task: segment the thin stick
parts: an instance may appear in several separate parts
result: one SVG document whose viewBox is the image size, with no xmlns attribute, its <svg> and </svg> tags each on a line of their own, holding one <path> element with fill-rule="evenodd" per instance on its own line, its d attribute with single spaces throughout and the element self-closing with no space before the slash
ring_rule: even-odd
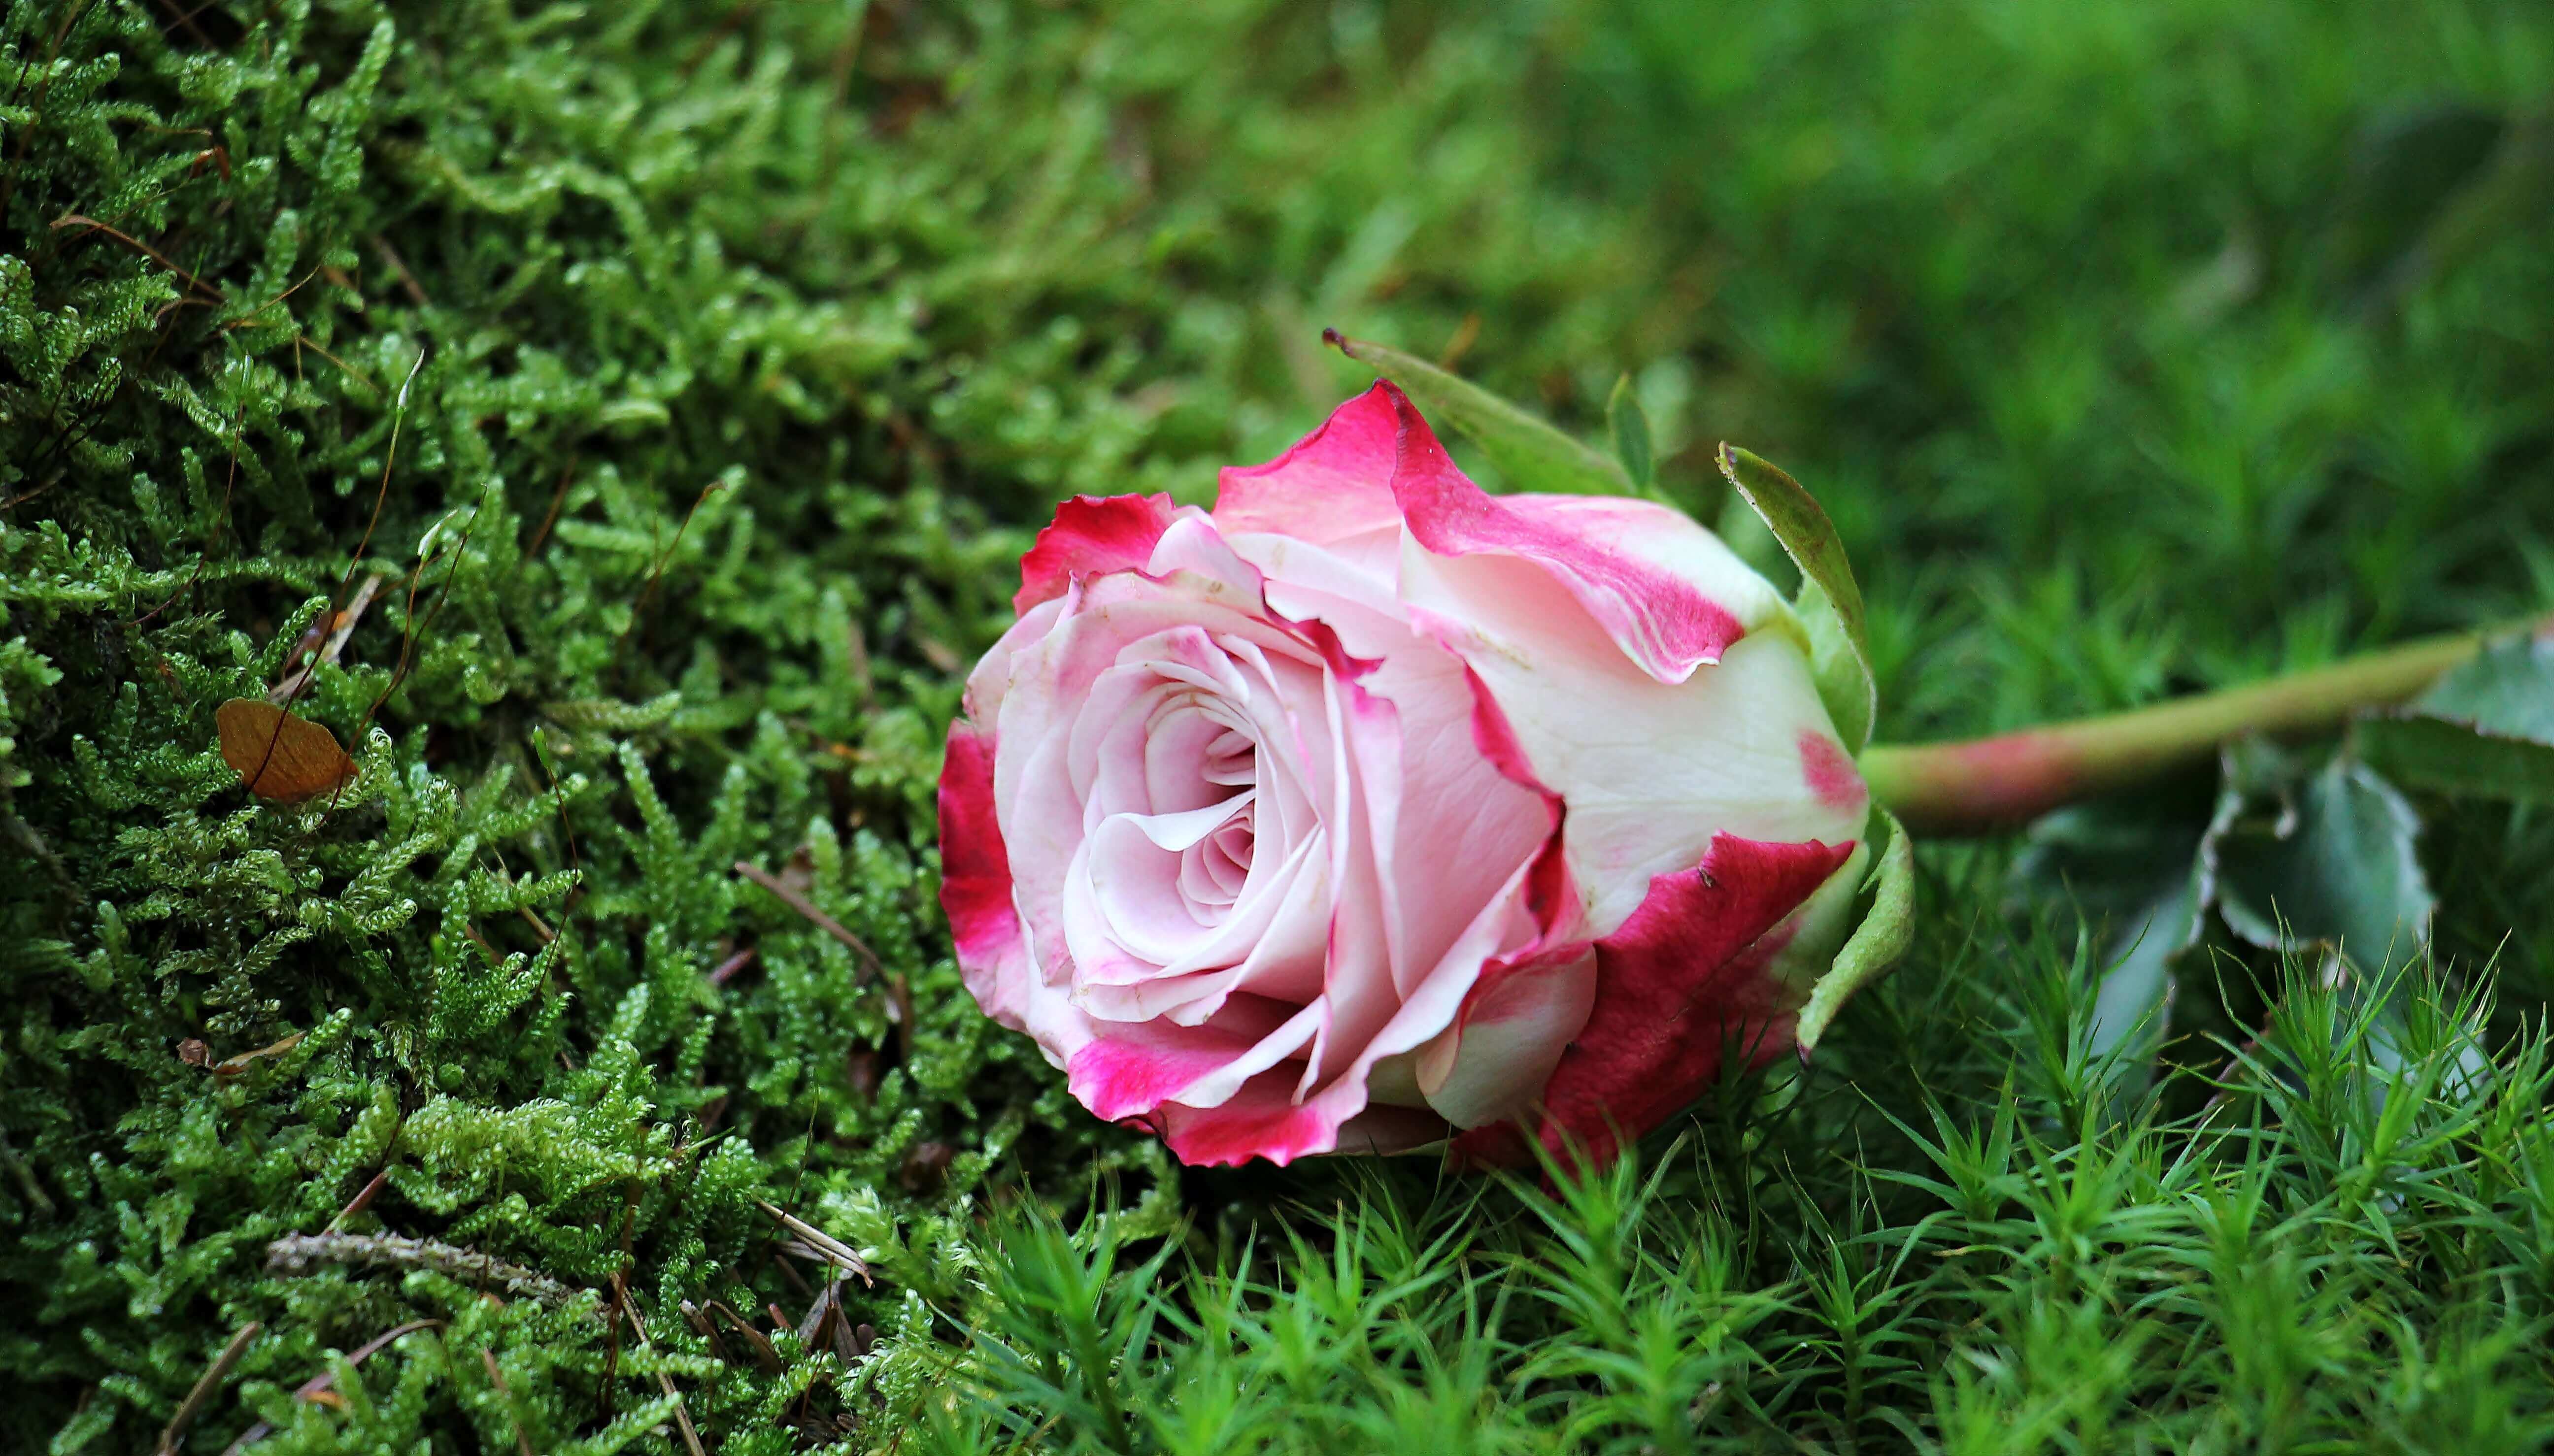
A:
<svg viewBox="0 0 2554 1456">
<path fill-rule="evenodd" d="M 376 1353 L 406 1334 L 430 1327 L 441 1328 L 445 1321 L 437 1319 L 418 1319 L 402 1324 L 376 1337 L 345 1358 L 347 1368 L 357 1367 Z M 294 1391 L 293 1399 L 298 1401 L 309 1401 L 330 1390 L 337 1375 L 333 1368 L 309 1379 Z M 273 1424 L 261 1419 L 226 1449 L 225 1456 L 238 1456 L 251 1445 L 275 1431 Z"/>
<path fill-rule="evenodd" d="M 281 707 L 297 695 L 304 681 L 319 668 L 337 663 L 352 632 L 388 578 L 376 572 L 368 577 L 353 599 L 343 610 L 334 612 L 313 626 L 319 639 L 317 652 L 304 654 L 309 636 L 287 658 L 287 676 L 268 695 L 269 701 Z"/>
<path fill-rule="evenodd" d="M 366 1209 L 386 1184 L 391 1166 L 386 1164 L 368 1180 L 365 1185 L 331 1221 L 328 1229 L 333 1230 L 346 1219 Z"/>
<path fill-rule="evenodd" d="M 774 876 L 748 861 L 740 860 L 734 864 L 735 871 L 764 888 L 814 925 L 854 951 L 861 958 L 871 976 L 883 976 L 884 966 L 876 955 L 865 943 L 836 920 L 819 909 L 801 893 L 785 885 Z"/>
<path fill-rule="evenodd" d="M 367 526 L 336 589 L 331 594 L 331 611 L 344 598 L 377 526 L 385 504 L 410 386 L 426 359 L 427 351 L 421 348 L 396 400 L 383 473 Z M 245 780 L 252 784 L 259 782 L 282 735 L 286 716 L 279 716 L 255 774 Z M 287 713 L 310 680 L 306 674 L 281 706 Z M 332 810 L 345 785 L 341 782 L 329 801 Z"/>
<path fill-rule="evenodd" d="M 213 40 L 194 22 L 195 11 L 179 11 L 174 0 L 159 0 L 161 7 L 173 16 L 173 26 L 182 28 L 199 44 L 208 49 L 214 48 Z"/>
<path fill-rule="evenodd" d="M 545 513 L 530 541 L 519 556 L 509 581 L 520 574 L 522 566 L 538 552 L 550 534 L 562 507 L 564 499 L 573 480 L 575 466 L 573 461 L 563 468 Z"/>
<path fill-rule="evenodd" d="M 755 947 L 748 947 L 730 955 L 709 973 L 708 979 L 712 985 L 722 985 L 753 962 L 758 952 Z"/>
<path fill-rule="evenodd" d="M 393 270 L 405 289 L 418 307 L 431 307 L 428 297 L 401 255 L 384 235 L 376 234 L 371 240 L 378 254 Z"/>
<path fill-rule="evenodd" d="M 797 1238 L 815 1256 L 863 1279 L 865 1285 L 870 1283 L 869 1269 L 858 1253 L 846 1244 L 765 1200 L 756 1199 L 756 1206 L 782 1228 Z"/>
<path fill-rule="evenodd" d="M 483 1346 L 480 1353 L 493 1386 L 506 1405 L 515 1425 L 520 1456 L 534 1456 L 534 1450 L 523 1427 L 521 1412 L 515 1401 L 513 1394 L 492 1352 Z"/>
<path fill-rule="evenodd" d="M 261 1322 L 251 1321 L 237 1330 L 190 1390 L 161 1434 L 157 1448 L 158 1456 L 174 1456 L 179 1439 L 235 1367 L 262 1328 Z"/>
<path fill-rule="evenodd" d="M 689 1416 L 684 1399 L 674 1386 L 670 1377 L 658 1362 L 655 1378 L 661 1392 L 673 1400 L 677 1427 L 691 1456 L 706 1456 L 702 1442 Z M 617 1271 L 614 1277 L 616 1288 L 621 1289 L 625 1306 L 639 1344 L 652 1358 L 655 1353 L 646 1328 L 635 1304 L 628 1299 L 622 1277 Z"/>
<path fill-rule="evenodd" d="M 725 482 L 713 481 L 702 489 L 681 522 L 672 541 L 658 557 L 633 611 L 632 626 L 624 632 L 624 640 L 640 625 L 644 613 L 673 554 L 677 552 L 691 522 L 709 496 L 725 488 Z"/>
<path fill-rule="evenodd" d="M 132 250 L 157 262 L 186 282 L 190 289 L 202 292 L 215 300 L 226 300 L 226 296 L 218 286 L 208 283 L 179 265 L 156 248 L 100 220 L 78 213 L 66 213 L 49 226 L 56 230 L 70 227 L 83 227 L 91 231 L 103 233 Z"/>
</svg>

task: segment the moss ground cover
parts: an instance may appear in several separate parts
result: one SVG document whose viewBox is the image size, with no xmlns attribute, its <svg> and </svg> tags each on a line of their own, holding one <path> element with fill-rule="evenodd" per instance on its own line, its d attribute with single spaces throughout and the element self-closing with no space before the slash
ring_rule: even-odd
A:
<svg viewBox="0 0 2554 1456">
<path fill-rule="evenodd" d="M 1594 436 L 1616 377 L 1634 377 L 1673 496 L 1719 518 L 1711 444 L 1730 438 L 1792 469 L 1837 517 L 1870 597 L 1886 737 L 1979 731 L 2133 703 L 2540 607 L 2554 591 L 2552 17 L 2507 5 L 1678 3 L 552 6 L 27 0 L 0 32 L 0 1357 L 10 1450 L 266 1449 L 798 1450 L 2539 1449 L 2554 1431 L 2554 1131 L 2545 1115 L 2554 823 L 2528 808 L 2445 811 L 2421 846 L 2443 909 L 2407 1035 L 2373 1043 L 2308 965 L 2220 946 L 2195 959 L 2161 1079 L 2087 1049 L 2089 938 L 2009 906 L 2003 846 L 1928 847 L 1917 951 L 1790 1082 L 1734 1085 L 1636 1168 L 1563 1192 L 1451 1182 L 1412 1165 L 1184 1175 L 1136 1136 L 1090 1124 L 1035 1056 L 966 1002 L 935 907 L 930 789 L 960 671 L 1004 622 L 1015 555 L 1061 494 L 1212 490 L 1216 465 L 1268 456 L 1366 377 L 1318 342 L 1326 324 L 1436 356 Z M 317 660 L 293 704 L 353 750 L 355 782 L 297 807 L 251 800 L 219 753 L 214 714 Z M 765 1202 L 858 1249 L 871 1271 L 842 1285 Z M 377 580 L 335 657 L 300 646 Z"/>
</svg>

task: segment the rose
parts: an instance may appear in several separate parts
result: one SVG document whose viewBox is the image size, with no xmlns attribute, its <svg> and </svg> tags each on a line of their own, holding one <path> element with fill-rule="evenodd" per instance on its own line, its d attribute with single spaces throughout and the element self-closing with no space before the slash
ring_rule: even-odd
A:
<svg viewBox="0 0 2554 1456">
<path fill-rule="evenodd" d="M 1760 1060 L 1785 1049 L 1804 991 L 1843 940 L 1864 862 L 1868 796 L 1814 687 L 1801 618 L 1716 537 L 1667 505 L 1591 496 L 1488 496 L 1457 470 L 1402 392 L 1380 383 L 1270 464 L 1224 471 L 1212 512 L 1155 496 L 1067 501 L 1023 558 L 1016 621 L 974 671 L 940 783 L 944 892 L 966 984 L 987 1014 L 1033 1037 L 1092 1113 L 1150 1126 L 1192 1164 L 1451 1144 L 1469 1158 L 1513 1162 L 1531 1137 L 1603 1155 L 1693 1101 L 1732 1049 Z"/>
</svg>

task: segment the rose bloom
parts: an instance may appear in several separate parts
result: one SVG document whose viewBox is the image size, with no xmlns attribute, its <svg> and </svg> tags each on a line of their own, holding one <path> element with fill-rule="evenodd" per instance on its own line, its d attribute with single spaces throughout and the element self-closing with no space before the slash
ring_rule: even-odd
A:
<svg viewBox="0 0 2554 1456">
<path fill-rule="evenodd" d="M 1805 630 L 1779 593 L 1693 520 L 1662 504 L 1619 498 L 1486 494 L 1456 468 L 1408 398 L 1379 383 L 1270 464 L 1224 471 L 1211 512 L 1158 496 L 1069 500 L 1023 559 L 1016 621 L 973 672 L 940 784 L 944 895 L 967 986 L 989 1016 L 1032 1037 L 1094 1115 L 1150 1127 L 1190 1164 L 1450 1146 L 1458 1159 L 1514 1164 L 1535 1140 L 1599 1159 L 1692 1103 L 1731 1054 L 1762 1060 L 1789 1048 L 1792 1019 L 1847 932 L 1863 863 L 1868 795 L 1812 685 Z"/>
</svg>

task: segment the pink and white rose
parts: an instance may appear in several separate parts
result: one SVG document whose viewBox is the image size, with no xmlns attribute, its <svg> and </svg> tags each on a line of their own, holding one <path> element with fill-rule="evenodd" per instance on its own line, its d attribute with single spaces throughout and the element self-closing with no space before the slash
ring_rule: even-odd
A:
<svg viewBox="0 0 2554 1456">
<path fill-rule="evenodd" d="M 1804 628 L 1781 596 L 1709 532 L 1668 506 L 1618 498 L 1486 494 L 1460 472 L 1400 391 L 1380 383 L 1271 463 L 1224 472 L 1211 512 L 1157 496 L 1067 501 L 1023 560 L 1016 622 L 974 671 L 940 783 L 944 893 L 967 985 L 988 1015 L 1033 1037 L 1093 1114 L 1151 1127 L 1191 1164 L 1451 1145 L 1472 1159 L 1514 1162 L 1532 1139 L 1578 1141 L 1595 1158 L 1673 1116 L 1712 1082 L 1728 1048 L 1761 1059 L 1790 1047 L 1792 1018 L 1846 932 L 1864 863 L 1869 797 L 1813 687 Z"/>
</svg>

